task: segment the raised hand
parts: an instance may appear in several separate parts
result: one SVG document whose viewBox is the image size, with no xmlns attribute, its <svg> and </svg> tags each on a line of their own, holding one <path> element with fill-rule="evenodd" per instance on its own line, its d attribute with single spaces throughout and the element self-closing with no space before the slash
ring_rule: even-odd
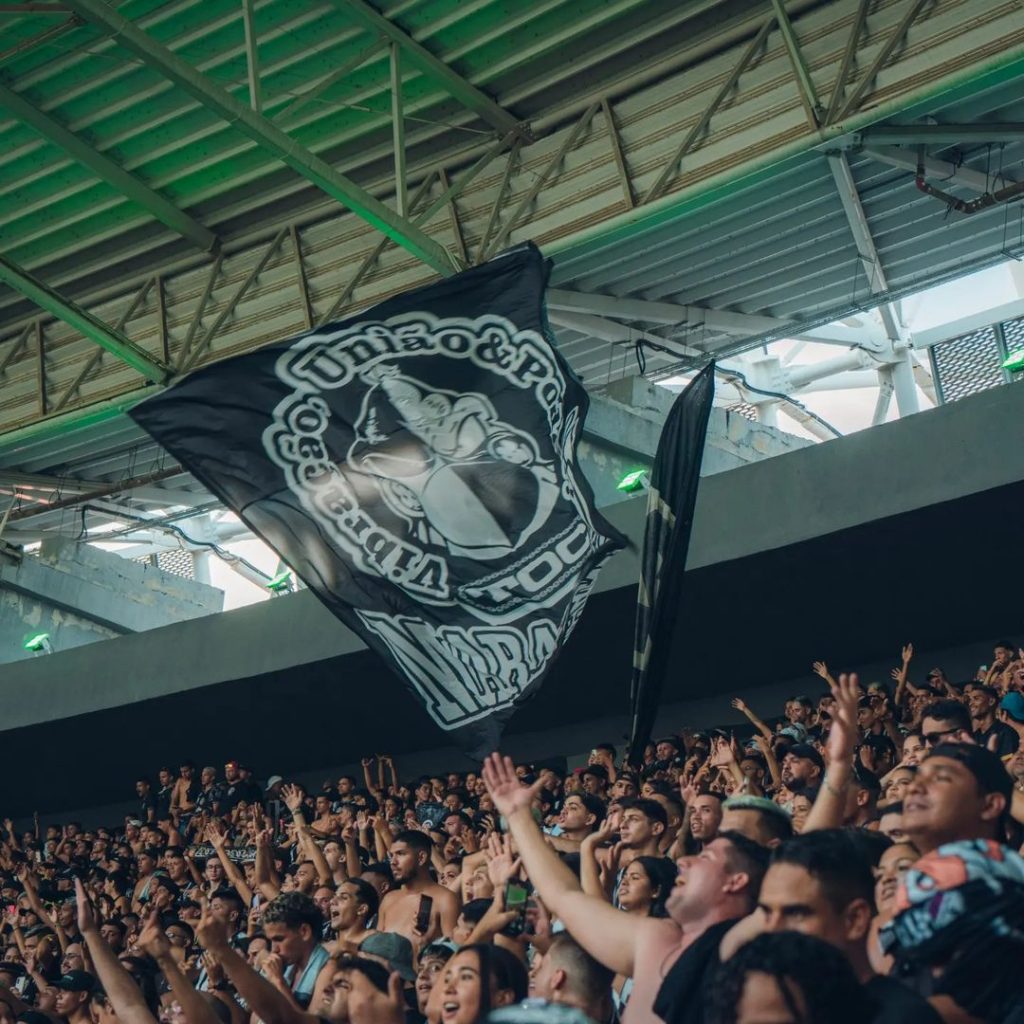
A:
<svg viewBox="0 0 1024 1024">
<path fill-rule="evenodd" d="M 228 929 L 227 924 L 214 916 L 204 900 L 202 916 L 196 925 L 195 934 L 197 942 L 206 950 L 214 952 L 230 948 Z"/>
<path fill-rule="evenodd" d="M 348 1011 L 351 1024 L 405 1024 L 405 1004 L 402 978 L 395 972 L 389 976 L 387 993 L 381 992 L 362 971 L 351 971 L 350 976 L 350 990 L 348 998 Z"/>
<path fill-rule="evenodd" d="M 156 960 L 169 954 L 171 948 L 168 940 L 160 923 L 160 915 L 158 910 L 154 907 L 146 917 L 144 926 L 137 940 L 137 946 L 144 952 Z"/>
<path fill-rule="evenodd" d="M 98 926 L 94 910 L 91 904 L 81 879 L 76 877 L 74 881 L 77 905 L 77 920 L 79 932 L 84 936 L 98 932 Z"/>
<path fill-rule="evenodd" d="M 813 672 L 826 681 L 830 679 L 830 675 L 827 664 L 823 661 L 815 661 L 812 665 Z"/>
<path fill-rule="evenodd" d="M 496 889 L 503 888 L 508 881 L 517 874 L 521 866 L 521 860 L 513 855 L 510 837 L 492 834 L 488 838 L 486 846 L 486 854 L 488 859 L 487 868 L 489 878 Z"/>
<path fill-rule="evenodd" d="M 859 735 L 857 716 L 859 693 L 859 678 L 854 672 L 848 675 L 844 673 L 839 676 L 839 681 L 831 685 L 832 694 L 835 700 L 832 716 L 833 725 L 830 730 L 826 748 L 826 757 L 830 764 L 849 764 Z"/>
<path fill-rule="evenodd" d="M 281 786 L 281 795 L 287 807 L 293 814 L 302 808 L 304 797 L 301 789 L 296 784 L 286 784 Z"/>
<path fill-rule="evenodd" d="M 906 667 L 912 659 L 914 654 L 914 648 L 912 643 L 905 644 L 901 651 L 901 656 L 904 667 Z"/>
<path fill-rule="evenodd" d="M 516 775 L 513 760 L 494 751 L 483 763 L 482 774 L 497 811 L 507 818 L 520 811 L 529 812 L 535 797 L 543 786 L 543 779 L 538 779 L 533 785 L 528 787 L 522 784 Z"/>
<path fill-rule="evenodd" d="M 738 697 L 733 697 L 730 703 L 733 708 L 744 714 L 747 710 L 747 706 L 743 700 Z"/>
<path fill-rule="evenodd" d="M 205 834 L 206 840 L 216 849 L 223 848 L 226 844 L 226 831 L 220 822 L 211 822 L 207 827 Z"/>
</svg>

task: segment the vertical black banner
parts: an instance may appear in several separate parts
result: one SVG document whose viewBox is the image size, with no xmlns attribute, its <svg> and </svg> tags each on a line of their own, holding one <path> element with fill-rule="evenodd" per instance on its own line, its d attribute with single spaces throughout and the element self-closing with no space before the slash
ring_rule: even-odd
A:
<svg viewBox="0 0 1024 1024">
<path fill-rule="evenodd" d="M 537 249 L 528 243 L 488 263 L 296 338 L 204 368 L 132 410 L 131 416 L 272 547 L 322 601 L 403 677 L 436 724 L 477 755 L 494 749 L 506 718 L 536 687 L 577 621 L 603 561 L 624 541 L 594 508 L 592 492 L 577 463 L 576 448 L 588 405 L 587 395 L 548 337 L 542 305 L 548 267 Z"/>
<path fill-rule="evenodd" d="M 708 422 L 714 398 L 714 362 L 705 367 L 676 398 L 662 430 L 651 476 L 638 598 L 631 697 L 633 718 L 630 739 L 630 760 L 639 764 L 653 725 L 664 684 L 674 627 L 678 621 L 678 613 Z"/>
</svg>

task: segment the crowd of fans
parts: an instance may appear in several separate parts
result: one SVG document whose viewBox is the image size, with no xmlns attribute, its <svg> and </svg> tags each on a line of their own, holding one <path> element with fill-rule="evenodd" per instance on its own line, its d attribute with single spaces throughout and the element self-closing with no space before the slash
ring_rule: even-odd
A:
<svg viewBox="0 0 1024 1024">
<path fill-rule="evenodd" d="M 198 770 L 189 762 L 136 782 L 137 813 L 110 828 L 43 823 L 19 834 L 7 819 L 0 845 L 0 886 L 4 907 L 0 970 L 0 1024 L 291 1024 L 476 1024 L 481 1021 L 655 1024 L 843 1024 L 853 1022 L 1024 1024 L 1024 830 L 1024 652 L 1001 642 L 990 665 L 967 683 L 951 682 L 939 668 L 913 681 L 909 645 L 891 681 L 866 683 L 813 666 L 826 685 L 820 698 L 792 697 L 778 720 L 765 720 L 739 698 L 733 702 L 750 727 L 672 734 L 647 745 L 641 763 L 630 764 L 612 744 L 597 744 L 584 767 L 569 772 L 563 757 L 521 765 L 494 753 L 479 770 L 404 780 L 388 755 L 364 760 L 362 780 L 344 776 L 311 793 L 274 775 L 263 785 L 241 764 Z"/>
</svg>

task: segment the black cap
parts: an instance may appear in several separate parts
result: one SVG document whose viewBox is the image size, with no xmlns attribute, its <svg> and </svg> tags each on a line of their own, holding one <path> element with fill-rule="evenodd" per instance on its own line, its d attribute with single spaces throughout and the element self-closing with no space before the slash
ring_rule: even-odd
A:
<svg viewBox="0 0 1024 1024">
<path fill-rule="evenodd" d="M 78 970 L 68 972 L 53 983 L 53 987 L 64 991 L 79 992 L 91 992 L 97 987 L 97 979 L 89 972 Z"/>
<path fill-rule="evenodd" d="M 795 743 L 786 751 L 786 755 L 809 760 L 820 768 L 824 769 L 824 762 L 822 757 L 816 748 L 809 744 L 805 743 Z"/>
<path fill-rule="evenodd" d="M 976 744 L 966 743 L 940 743 L 931 750 L 928 757 L 945 757 L 960 762 L 975 776 L 984 793 L 1000 793 L 1006 798 L 1008 808 L 1013 794 L 1013 780 L 1007 772 L 1000 757 L 986 748 Z"/>
</svg>

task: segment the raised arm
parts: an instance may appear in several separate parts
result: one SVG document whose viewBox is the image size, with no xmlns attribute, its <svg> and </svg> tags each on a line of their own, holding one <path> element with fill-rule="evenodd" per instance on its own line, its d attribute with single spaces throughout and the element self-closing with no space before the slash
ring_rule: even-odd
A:
<svg viewBox="0 0 1024 1024">
<path fill-rule="evenodd" d="M 303 806 L 303 797 L 301 789 L 294 785 L 286 785 L 281 788 L 282 797 L 292 815 L 300 845 L 314 865 L 321 885 L 333 885 L 333 874 L 319 846 L 311 836 L 309 827 L 306 822 Z"/>
<path fill-rule="evenodd" d="M 41 923 L 50 928 L 57 937 L 62 953 L 66 949 L 68 942 L 65 932 L 48 913 L 39 896 L 36 879 L 30 867 L 26 864 L 23 873 L 19 874 L 19 878 L 23 885 L 25 893 L 31 908 L 39 918 Z"/>
<path fill-rule="evenodd" d="M 80 879 L 75 878 L 75 885 L 78 909 L 78 926 L 90 953 L 100 982 L 120 1022 L 124 1024 L 157 1024 L 156 1019 L 148 1008 L 141 992 L 132 977 L 122 965 L 114 952 L 99 932 L 94 912 Z"/>
<path fill-rule="evenodd" d="M 315 1016 L 305 1013 L 270 981 L 263 977 L 250 966 L 242 955 L 230 946 L 226 925 L 212 916 L 207 909 L 196 927 L 196 939 L 203 948 L 214 954 L 237 991 L 256 1016 L 267 1024 L 320 1024 Z"/>
<path fill-rule="evenodd" d="M 580 877 L 582 890 L 585 894 L 610 902 L 610 894 L 605 885 L 598 860 L 598 850 L 614 836 L 615 829 L 612 822 L 606 817 L 598 829 L 586 836 L 581 843 L 579 851 L 580 857 Z"/>
<path fill-rule="evenodd" d="M 281 891 L 273 870 L 273 861 L 271 847 L 271 834 L 269 829 L 263 829 L 256 835 L 256 856 L 254 868 L 254 880 L 259 891 L 268 901 L 274 899 Z"/>
<path fill-rule="evenodd" d="M 246 882 L 243 872 L 238 867 L 228 856 L 226 846 L 226 835 L 222 826 L 217 823 L 212 823 L 208 826 L 206 836 L 207 840 L 213 847 L 217 856 L 223 867 L 226 877 L 242 898 L 246 906 L 251 906 L 253 898 L 253 892 Z"/>
<path fill-rule="evenodd" d="M 615 909 L 602 899 L 586 895 L 576 877 L 547 844 L 531 813 L 532 800 L 542 784 L 540 779 L 530 787 L 524 786 L 517 780 L 512 759 L 493 753 L 484 761 L 483 774 L 497 811 L 504 815 L 529 877 L 547 907 L 562 920 L 571 934 L 591 955 L 611 969 L 626 976 L 633 976 L 637 947 L 642 936 L 641 923 L 650 923 Z"/>
<path fill-rule="evenodd" d="M 826 769 L 821 786 L 804 826 L 803 833 L 842 826 L 847 792 L 852 776 L 852 760 L 858 734 L 857 716 L 858 696 L 858 676 L 841 674 L 838 682 L 831 688 L 836 703 L 826 748 Z"/>
<path fill-rule="evenodd" d="M 913 656 L 914 651 L 912 642 L 902 647 L 901 658 L 901 667 L 892 671 L 892 677 L 896 682 L 896 689 L 894 695 L 894 703 L 897 707 L 901 706 L 905 698 L 908 676 L 909 664 Z"/>
<path fill-rule="evenodd" d="M 734 697 L 731 702 L 732 707 L 740 712 L 747 718 L 760 734 L 769 740 L 773 737 L 772 731 L 762 719 L 739 697 Z"/>
<path fill-rule="evenodd" d="M 146 919 L 145 925 L 137 940 L 137 945 L 155 960 L 182 1009 L 185 1020 L 190 1024 L 220 1024 L 219 1019 L 207 1000 L 193 986 L 181 969 L 171 952 L 171 946 L 160 924 L 159 911 L 153 908 Z"/>
</svg>

